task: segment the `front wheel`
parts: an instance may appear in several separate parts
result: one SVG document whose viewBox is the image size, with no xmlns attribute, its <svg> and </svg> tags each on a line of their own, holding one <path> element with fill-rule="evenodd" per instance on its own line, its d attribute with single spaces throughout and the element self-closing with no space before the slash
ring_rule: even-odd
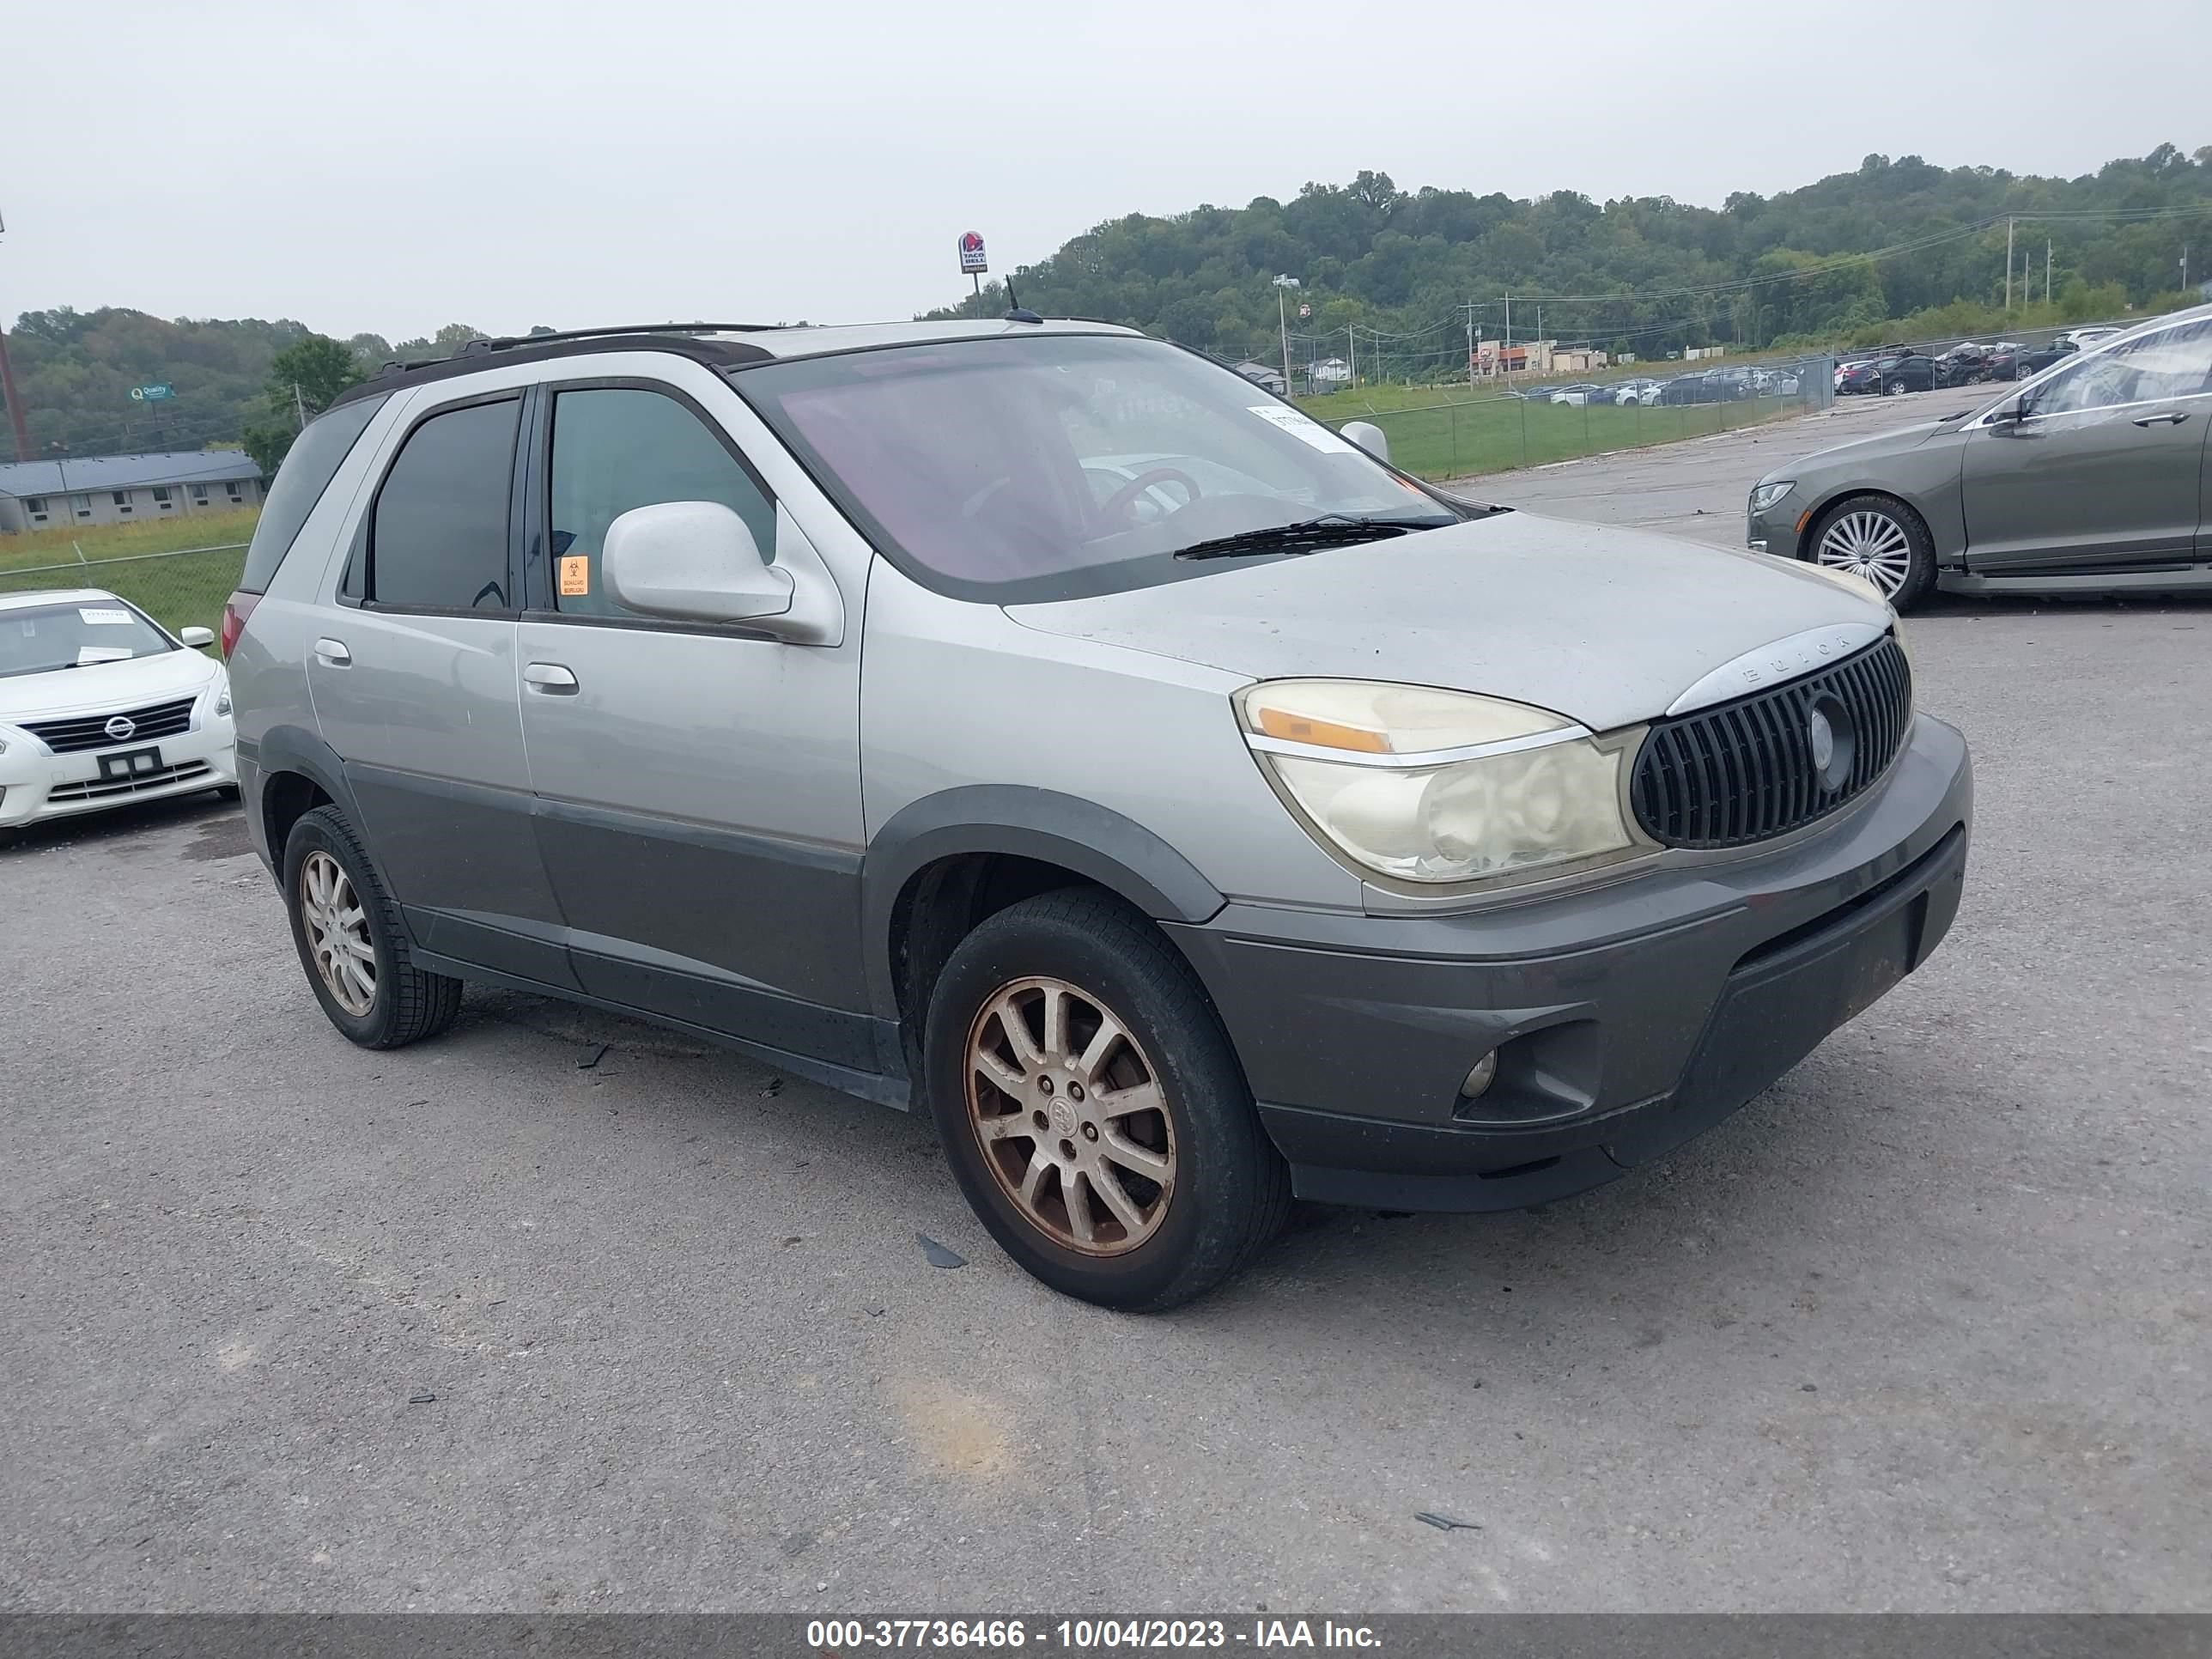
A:
<svg viewBox="0 0 2212 1659">
<path fill-rule="evenodd" d="M 1808 559 L 1826 567 L 1846 570 L 1869 581 L 1900 614 L 1922 599 L 1935 582 L 1932 538 L 1917 514 L 1887 496 L 1863 495 L 1847 498 L 1828 509 L 1816 525 L 1808 545 Z"/>
<path fill-rule="evenodd" d="M 1239 1271 L 1279 1231 L 1289 1203 L 1288 1170 L 1262 1130 L 1232 1047 L 1190 969 L 1150 924 L 1105 894 L 1069 890 L 1031 898 L 988 918 L 957 945 L 936 983 L 927 1015 L 926 1070 L 933 1111 L 954 1174 L 978 1218 L 1016 1263 L 1056 1291 L 1112 1309 L 1156 1312 L 1190 1300 Z"/>
</svg>

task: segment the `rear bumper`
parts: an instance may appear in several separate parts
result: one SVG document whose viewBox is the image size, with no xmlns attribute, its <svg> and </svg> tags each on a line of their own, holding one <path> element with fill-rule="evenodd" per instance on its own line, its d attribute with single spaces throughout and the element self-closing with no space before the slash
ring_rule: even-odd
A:
<svg viewBox="0 0 2212 1659">
<path fill-rule="evenodd" d="M 1388 1208 L 1476 1211 L 1519 1207 L 1582 1191 L 1664 1154 L 1739 1108 L 1928 957 L 1948 930 L 1960 902 L 1971 826 L 1971 769 L 1962 738 L 1923 715 L 1889 780 L 1829 830 L 1759 859 L 1677 866 L 1583 893 L 1473 915 L 1428 918 L 1322 916 L 1233 905 L 1206 924 L 1170 927 L 1221 1010 L 1272 1137 L 1289 1161 L 1301 1197 Z M 1473 1103 L 1458 1093 L 1472 1064 L 1495 1050 L 1498 1079 Z"/>
</svg>

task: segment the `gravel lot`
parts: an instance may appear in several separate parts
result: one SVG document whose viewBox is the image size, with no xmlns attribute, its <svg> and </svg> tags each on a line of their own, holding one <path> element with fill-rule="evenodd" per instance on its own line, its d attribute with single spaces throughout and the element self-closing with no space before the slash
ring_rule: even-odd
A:
<svg viewBox="0 0 2212 1659">
<path fill-rule="evenodd" d="M 2212 1267 L 2207 1216 L 2212 939 L 2212 605 L 1945 604 L 1909 624 L 1925 707 L 1963 726 L 1976 745 L 1980 816 L 1965 910 L 1936 959 L 1747 1109 L 1665 1164 L 1537 1214 L 1396 1219 L 1316 1209 L 1249 1279 L 1170 1318 L 1124 1319 L 1054 1297 L 1000 1258 L 943 1172 L 929 1127 L 648 1028 L 508 993 L 474 993 L 448 1038 L 391 1056 L 353 1050 L 319 1017 L 234 810 L 185 805 L 34 835 L 0 858 L 0 972 L 15 1041 L 0 1077 L 0 1386 L 11 1420 L 0 1455 L 0 1608 L 769 1608 L 891 1610 L 2212 1609 Z M 1484 482 L 1499 497 L 1736 541 L 1744 489 L 1773 460 L 1897 415 L 1856 410 L 1717 442 Z M 925 1261 L 917 1231 L 969 1258 L 956 1272 Z M 1447 1534 L 1413 1521 L 1425 1509 L 1480 1523 Z"/>
</svg>

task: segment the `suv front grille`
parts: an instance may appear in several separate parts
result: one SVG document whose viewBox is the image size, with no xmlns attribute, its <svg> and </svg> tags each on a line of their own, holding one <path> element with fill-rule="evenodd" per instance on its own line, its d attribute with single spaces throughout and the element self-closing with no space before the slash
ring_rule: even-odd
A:
<svg viewBox="0 0 2212 1659">
<path fill-rule="evenodd" d="M 45 743 L 54 754 L 60 754 L 146 743 L 185 732 L 190 727 L 195 697 L 140 708 L 75 717 L 66 720 L 26 723 L 22 728 Z M 106 728 L 119 716 L 131 722 L 132 729 L 123 738 L 113 735 Z"/>
<path fill-rule="evenodd" d="M 1887 636 L 1849 659 L 1771 690 L 1654 724 L 1638 757 L 1632 785 L 1632 808 L 1644 832 L 1665 846 L 1697 848 L 1734 848 L 1783 835 L 1822 818 L 1854 799 L 1884 773 L 1904 740 L 1911 710 L 1911 669 L 1894 636 Z M 1826 765 L 1816 763 L 1815 744 L 1825 726 Z"/>
</svg>

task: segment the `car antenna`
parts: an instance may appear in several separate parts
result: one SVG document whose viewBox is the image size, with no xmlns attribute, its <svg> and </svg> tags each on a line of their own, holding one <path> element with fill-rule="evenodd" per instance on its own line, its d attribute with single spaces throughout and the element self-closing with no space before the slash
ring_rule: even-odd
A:
<svg viewBox="0 0 2212 1659">
<path fill-rule="evenodd" d="M 1010 271 L 1004 279 L 1006 291 L 1012 307 L 1006 313 L 1006 320 L 1031 324 L 1042 324 L 1043 319 L 1038 314 L 1021 306 L 1014 289 L 1012 279 Z"/>
</svg>

